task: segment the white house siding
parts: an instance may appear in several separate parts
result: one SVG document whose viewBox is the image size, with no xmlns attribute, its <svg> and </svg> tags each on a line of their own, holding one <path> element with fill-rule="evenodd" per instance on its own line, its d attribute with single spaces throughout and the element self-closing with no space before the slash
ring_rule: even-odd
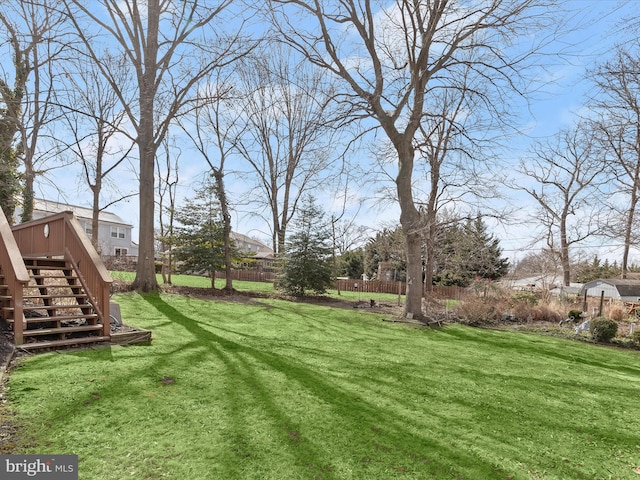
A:
<svg viewBox="0 0 640 480">
<path fill-rule="evenodd" d="M 138 247 L 131 237 L 133 225 L 125 223 L 118 215 L 103 210 L 99 215 L 98 244 L 98 249 L 100 254 L 106 256 L 124 255 L 129 256 L 138 256 Z M 33 215 L 33 220 L 64 211 L 72 211 L 87 235 L 91 238 L 92 212 L 90 208 L 75 206 L 47 200 L 35 199 Z M 19 219 L 19 210 L 15 214 Z M 116 236 L 112 236 L 112 231 L 116 232 Z"/>
</svg>

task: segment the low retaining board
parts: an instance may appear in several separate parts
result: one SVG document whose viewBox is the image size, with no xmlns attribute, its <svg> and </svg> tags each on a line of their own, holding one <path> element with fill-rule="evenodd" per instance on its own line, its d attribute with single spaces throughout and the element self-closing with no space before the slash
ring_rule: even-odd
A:
<svg viewBox="0 0 640 480">
<path fill-rule="evenodd" d="M 111 333 L 111 344 L 116 345 L 125 345 L 142 344 L 146 344 L 151 342 L 151 331 L 137 329 L 133 330 L 124 332 L 115 332 Z"/>
</svg>

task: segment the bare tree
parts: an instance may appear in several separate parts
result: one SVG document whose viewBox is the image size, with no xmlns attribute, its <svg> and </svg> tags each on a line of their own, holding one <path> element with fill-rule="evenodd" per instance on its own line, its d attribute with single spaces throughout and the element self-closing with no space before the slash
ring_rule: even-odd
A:
<svg viewBox="0 0 640 480">
<path fill-rule="evenodd" d="M 232 3 L 231 0 L 208 1 L 186 0 L 178 2 L 170 0 L 150 0 L 143 2 L 132 0 L 101 0 L 89 3 L 83 0 L 65 0 L 68 14 L 91 56 L 118 96 L 133 130 L 131 136 L 138 148 L 140 190 L 139 194 L 140 214 L 139 256 L 134 286 L 141 291 L 156 290 L 154 238 L 155 180 L 155 159 L 158 148 L 175 118 L 184 108 L 196 86 L 214 70 L 233 60 L 245 50 L 238 33 L 242 26 L 239 20 L 234 23 L 222 17 Z M 107 35 L 124 56 L 135 77 L 135 94 L 131 96 L 121 89 L 109 65 L 102 62 L 101 45 L 98 37 L 92 37 L 88 32 L 95 32 L 94 26 Z M 233 36 L 220 34 L 230 23 L 239 28 Z"/>
<path fill-rule="evenodd" d="M 433 90 L 446 84 L 456 77 L 459 65 L 466 65 L 489 80 L 489 84 L 505 99 L 514 91 L 520 94 L 525 92 L 524 74 L 540 44 L 526 43 L 533 31 L 548 27 L 553 20 L 552 2 L 533 0 L 492 0 L 484 2 L 466 2 L 450 0 L 397 0 L 386 6 L 370 0 L 344 0 L 337 2 L 323 2 L 307 0 L 270 0 L 272 20 L 284 41 L 294 46 L 309 62 L 327 70 L 344 82 L 339 99 L 351 106 L 351 119 L 369 119 L 368 126 L 375 121 L 393 145 L 398 161 L 398 169 L 395 182 L 401 212 L 400 220 L 406 239 L 408 286 L 405 307 L 406 313 L 417 317 L 422 315 L 422 217 L 414 199 L 413 178 L 416 155 L 416 139 L 424 120 Z M 508 47 L 516 42 L 516 36 L 522 40 L 518 49 Z M 554 33 L 549 30 L 543 38 L 548 41 Z"/>
<path fill-rule="evenodd" d="M 118 97 L 92 61 L 87 61 L 86 57 L 80 57 L 77 61 L 70 64 L 66 70 L 65 79 L 66 88 L 59 93 L 58 100 L 62 115 L 62 120 L 70 136 L 59 136 L 59 140 L 81 164 L 85 181 L 92 193 L 92 242 L 99 252 L 101 247 L 98 243 L 99 215 L 101 211 L 122 200 L 135 195 L 131 193 L 120 193 L 120 189 L 115 182 L 110 182 L 110 191 L 115 194 L 113 200 L 103 201 L 103 186 L 108 183 L 109 177 L 127 158 L 135 145 L 126 137 L 119 135 L 125 115 L 120 105 Z M 120 63 L 117 58 L 104 58 L 103 62 L 111 64 L 114 75 Z M 126 72 L 120 68 L 119 83 L 124 92 L 127 83 Z M 115 252 L 102 252 L 109 256 Z"/>
<path fill-rule="evenodd" d="M 242 108 L 246 115 L 247 126 L 239 140 L 238 148 L 257 178 L 257 185 L 250 196 L 252 201 L 262 206 L 272 231 L 273 250 L 278 254 L 283 254 L 287 226 L 294 215 L 302 196 L 328 181 L 320 173 L 326 173 L 331 164 L 333 121 L 334 115 L 330 107 L 332 92 L 326 73 L 295 59 L 291 51 L 282 45 L 276 44 L 245 58 L 239 71 L 239 84 L 244 96 Z"/>
<path fill-rule="evenodd" d="M 425 267 L 424 284 L 427 295 L 432 289 L 435 256 L 434 250 L 439 234 L 439 229 L 463 219 L 462 213 L 466 205 L 478 200 L 497 197 L 493 187 L 500 178 L 492 173 L 491 167 L 494 162 L 489 157 L 494 141 L 488 131 L 499 135 L 502 130 L 500 123 L 493 120 L 509 113 L 500 110 L 501 104 L 487 90 L 487 79 L 475 73 L 469 64 L 462 64 L 458 70 L 459 75 L 446 86 L 434 90 L 427 100 L 429 104 L 416 136 L 416 153 L 419 157 L 420 163 L 416 170 L 424 169 L 424 179 L 415 186 L 417 202 L 424 221 Z M 440 213 L 449 206 L 461 213 L 454 216 L 450 210 L 444 216 Z M 477 215 L 471 214 L 468 219 Z"/>
<path fill-rule="evenodd" d="M 176 208 L 176 200 L 177 189 L 179 182 L 179 161 L 180 155 L 176 153 L 176 148 L 171 146 L 166 137 L 163 142 L 165 161 L 163 167 L 160 163 L 160 155 L 156 157 L 158 180 L 158 188 L 159 232 L 159 247 L 162 258 L 162 268 L 161 273 L 164 284 L 172 284 L 173 256 L 173 232 Z M 165 213 L 167 213 L 168 217 L 165 223 Z"/>
<path fill-rule="evenodd" d="M 553 252 L 546 248 L 531 251 L 514 265 L 513 278 L 532 277 L 533 281 L 532 285 L 540 289 L 544 300 L 550 299 L 550 290 L 557 286 L 557 282 L 563 275 L 562 269 L 559 265 L 558 261 L 557 252 Z"/>
<path fill-rule="evenodd" d="M 598 233 L 600 223 L 598 218 L 601 208 L 596 200 L 604 165 L 598 154 L 592 136 L 579 125 L 575 129 L 559 132 L 554 139 L 544 143 L 539 142 L 532 147 L 532 156 L 520 161 L 519 172 L 527 177 L 517 188 L 527 193 L 536 201 L 539 208 L 532 220 L 542 227 L 540 238 L 561 263 L 563 272 L 563 285 L 570 286 L 570 247 Z M 527 186 L 530 181 L 533 185 Z"/>
<path fill-rule="evenodd" d="M 590 103 L 591 108 L 595 110 L 596 115 L 591 121 L 592 128 L 605 153 L 611 178 L 615 180 L 613 193 L 618 193 L 611 196 L 612 218 L 607 223 L 609 234 L 617 238 L 622 237 L 624 244 L 621 266 L 623 279 L 627 277 L 630 248 L 639 238 L 635 231 L 638 204 L 640 200 L 640 65 L 639 44 L 633 48 L 629 46 L 618 47 L 613 58 L 598 66 L 590 75 L 597 89 Z"/>
<path fill-rule="evenodd" d="M 15 153 L 23 165 L 22 211 L 21 220 L 26 222 L 32 218 L 35 180 L 37 176 L 52 168 L 51 161 L 55 158 L 57 153 L 54 148 L 43 148 L 42 143 L 47 127 L 56 114 L 52 99 L 56 80 L 55 62 L 59 60 L 66 46 L 64 39 L 68 37 L 65 27 L 65 17 L 59 11 L 60 0 L 45 0 L 35 1 L 25 0 L 5 2 L 1 4 L 0 15 L 0 25 L 9 39 L 12 51 L 14 72 L 13 77 L 13 88 L 7 78 L 0 80 L 0 92 L 6 108 L 2 149 L 6 152 L 9 145 L 17 138 Z"/>
<path fill-rule="evenodd" d="M 233 97 L 231 85 L 227 77 L 217 76 L 214 80 L 208 83 L 199 93 L 191 116 L 181 120 L 180 124 L 184 132 L 191 140 L 194 147 L 208 165 L 212 183 L 212 188 L 220 206 L 223 224 L 225 279 L 224 291 L 233 292 L 232 267 L 232 259 L 231 216 L 229 196 L 225 187 L 225 178 L 228 162 L 237 151 L 238 137 L 243 131 L 242 113 L 235 107 L 241 99 Z"/>
</svg>

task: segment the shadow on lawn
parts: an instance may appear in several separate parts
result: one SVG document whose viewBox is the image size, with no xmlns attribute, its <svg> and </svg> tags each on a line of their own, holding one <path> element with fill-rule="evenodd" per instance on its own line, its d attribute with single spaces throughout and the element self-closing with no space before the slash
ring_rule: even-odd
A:
<svg viewBox="0 0 640 480">
<path fill-rule="evenodd" d="M 563 343 L 563 349 L 549 347 L 549 339 L 545 337 L 544 340 L 538 340 L 534 334 L 508 332 L 468 328 L 470 329 L 448 329 L 441 331 L 443 335 L 451 336 L 467 342 L 482 344 L 483 348 L 500 349 L 507 349 L 512 352 L 532 356 L 545 356 L 560 360 L 564 362 L 580 364 L 600 369 L 608 370 L 618 373 L 622 372 L 640 378 L 640 363 L 636 362 L 634 364 L 611 361 L 611 351 L 607 351 L 608 362 L 598 360 L 598 348 L 605 348 L 609 346 L 590 345 L 576 342 L 575 349 L 570 340 L 557 340 Z M 626 349 L 619 353 L 637 355 L 637 351 Z M 511 335 L 518 335 L 518 342 L 510 341 Z M 526 338 L 530 341 L 522 341 Z"/>
<path fill-rule="evenodd" d="M 142 297 L 151 306 L 193 335 L 194 339 L 187 345 L 192 348 L 204 348 L 224 362 L 236 379 L 240 379 L 255 396 L 272 419 L 272 424 L 280 430 L 273 433 L 296 458 L 299 465 L 308 466 L 316 474 L 312 478 L 335 478 L 331 465 L 321 465 L 329 459 L 323 452 L 324 438 L 309 438 L 304 431 L 298 429 L 299 423 L 294 416 L 278 404 L 275 394 L 261 382 L 259 374 L 245 358 L 249 356 L 304 388 L 323 403 L 331 406 L 330 410 L 341 418 L 342 429 L 351 437 L 348 444 L 368 449 L 370 455 L 363 455 L 361 460 L 348 458 L 341 461 L 358 465 L 365 471 L 368 461 L 392 451 L 392 459 L 404 458 L 405 466 L 388 465 L 389 471 L 402 472 L 419 472 L 421 477 L 428 474 L 448 476 L 459 474 L 467 478 L 498 478 L 500 468 L 482 461 L 479 457 L 451 447 L 442 436 L 442 432 L 426 432 L 418 438 L 407 424 L 409 419 L 391 410 L 379 407 L 355 394 L 340 388 L 324 376 L 301 364 L 279 355 L 230 340 L 200 326 L 198 322 L 182 313 L 166 302 L 158 294 L 149 294 Z M 233 388 L 228 393 L 231 406 L 235 405 Z M 244 423 L 239 411 L 237 424 Z M 407 451 L 407 445 L 411 445 L 412 451 Z"/>
</svg>

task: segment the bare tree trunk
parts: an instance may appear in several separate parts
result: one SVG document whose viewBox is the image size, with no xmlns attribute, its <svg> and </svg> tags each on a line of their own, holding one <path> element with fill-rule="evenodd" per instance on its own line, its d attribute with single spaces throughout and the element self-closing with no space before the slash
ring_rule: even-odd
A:
<svg viewBox="0 0 640 480">
<path fill-rule="evenodd" d="M 96 183 L 92 189 L 93 197 L 92 220 L 92 231 L 91 240 L 97 252 L 102 254 L 111 255 L 116 252 L 101 252 L 101 248 L 98 242 L 99 234 L 100 195 L 101 187 L 101 178 L 98 176 L 96 176 Z"/>
<path fill-rule="evenodd" d="M 140 227 L 139 244 L 139 253 L 136 274 L 133 284 L 135 288 L 143 292 L 157 290 L 158 286 L 155 272 L 154 223 L 155 197 L 154 180 L 155 148 L 153 140 L 151 121 L 145 129 L 141 123 L 141 136 L 139 140 L 140 170 L 140 185 L 139 208 Z M 146 131 L 147 135 L 142 134 Z"/>
<path fill-rule="evenodd" d="M 32 220 L 33 216 L 34 200 L 34 188 L 35 174 L 32 169 L 27 164 L 24 176 L 24 185 L 22 195 L 22 206 L 21 221 L 26 222 Z"/>
<path fill-rule="evenodd" d="M 425 249 L 425 264 L 424 287 L 424 292 L 427 297 L 433 292 L 433 272 L 435 267 L 434 262 L 436 226 L 435 215 L 427 214 L 425 222 L 426 222 L 426 234 L 424 239 Z"/>
<path fill-rule="evenodd" d="M 636 189 L 633 189 L 631 195 L 624 234 L 624 245 L 621 266 L 621 279 L 627 279 L 628 270 L 629 254 L 632 241 L 633 225 L 635 217 L 635 211 L 638 200 Z"/>
<path fill-rule="evenodd" d="M 148 9 L 146 40 L 143 64 L 143 71 L 138 71 L 139 85 L 140 114 L 138 134 L 139 158 L 140 163 L 139 178 L 140 182 L 139 193 L 139 217 L 140 221 L 139 252 L 136 274 L 133 284 L 136 289 L 145 292 L 158 290 L 158 285 L 155 270 L 155 170 L 157 147 L 155 143 L 155 106 L 157 91 L 156 83 L 159 29 L 160 16 L 162 12 L 159 0 L 149 0 L 147 5 Z"/>
<path fill-rule="evenodd" d="M 412 190 L 412 179 L 414 152 L 410 140 L 399 138 L 395 144 L 398 152 L 399 168 L 396 180 L 398 198 L 401 210 L 400 221 L 405 238 L 407 261 L 407 287 L 405 309 L 406 315 L 421 316 L 422 312 L 422 220 L 414 202 Z"/>
<path fill-rule="evenodd" d="M 570 286 L 570 273 L 571 267 L 570 263 L 569 246 L 569 242 L 567 234 L 566 217 L 565 213 L 562 218 L 561 225 L 560 239 L 561 243 L 561 249 L 560 254 L 563 273 L 563 286 Z"/>
<path fill-rule="evenodd" d="M 223 172 L 218 169 L 213 169 L 213 176 L 215 181 L 214 186 L 217 198 L 220 204 L 221 212 L 223 218 L 224 252 L 225 274 L 225 285 L 224 290 L 228 292 L 233 291 L 232 270 L 231 231 L 231 215 L 229 211 L 229 206 L 224 184 Z"/>
</svg>

